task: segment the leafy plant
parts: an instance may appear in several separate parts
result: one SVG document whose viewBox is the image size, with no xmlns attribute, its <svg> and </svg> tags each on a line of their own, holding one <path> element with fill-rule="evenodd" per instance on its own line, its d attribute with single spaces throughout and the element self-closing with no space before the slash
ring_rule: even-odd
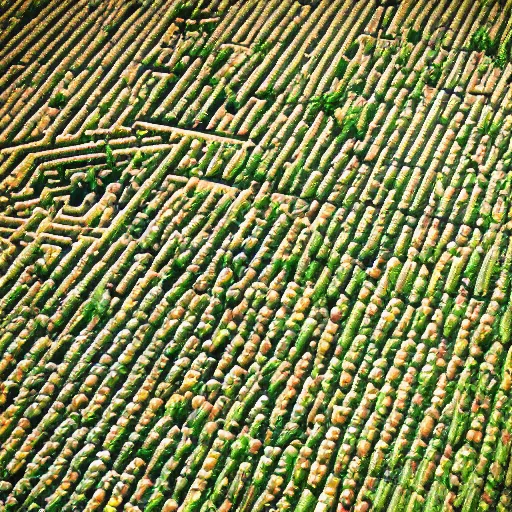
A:
<svg viewBox="0 0 512 512">
<path fill-rule="evenodd" d="M 318 106 L 322 110 L 329 115 L 333 115 L 336 109 L 342 106 L 345 96 L 342 92 L 337 91 L 326 93 L 319 97 L 314 97 L 310 100 L 313 105 Z"/>
<path fill-rule="evenodd" d="M 490 36 L 487 27 L 480 27 L 472 34 L 470 41 L 470 48 L 475 51 L 483 51 L 492 55 L 495 51 L 495 43 Z"/>
<path fill-rule="evenodd" d="M 176 63 L 172 69 L 172 73 L 177 74 L 175 75 L 180 75 L 187 69 L 187 65 L 183 58 Z"/>
<path fill-rule="evenodd" d="M 341 137 L 343 141 L 349 138 L 357 138 L 359 134 L 357 127 L 361 113 L 362 113 L 363 107 L 357 106 L 351 106 L 348 110 L 342 121 L 340 126 L 341 130 L 340 139 Z"/>
<path fill-rule="evenodd" d="M 107 143 L 105 147 L 106 155 L 106 162 L 109 169 L 114 170 L 116 166 L 114 156 L 111 148 L 109 144 Z"/>
<path fill-rule="evenodd" d="M 497 63 L 500 68 L 504 68 L 507 63 L 511 57 L 511 46 L 510 44 L 512 36 L 512 29 L 507 35 L 499 46 L 496 59 Z"/>
<path fill-rule="evenodd" d="M 444 63 L 433 63 L 428 69 L 425 80 L 426 84 L 432 87 L 436 87 L 441 77 L 444 65 Z"/>
<path fill-rule="evenodd" d="M 49 102 L 49 106 L 52 108 L 62 108 L 66 105 L 67 101 L 67 97 L 61 92 L 59 91 L 51 98 Z"/>
<path fill-rule="evenodd" d="M 399 54 L 397 59 L 397 63 L 400 65 L 404 65 L 404 66 L 408 63 L 410 55 L 411 55 L 413 46 L 409 43 L 404 44 L 400 49 Z"/>
<path fill-rule="evenodd" d="M 270 48 L 270 44 L 266 41 L 261 41 L 255 44 L 254 43 L 253 50 L 254 52 L 258 52 L 263 54 L 267 54 Z"/>
<path fill-rule="evenodd" d="M 417 31 L 411 28 L 408 32 L 407 36 L 407 40 L 409 43 L 416 44 L 420 42 L 421 40 L 421 31 Z"/>
<path fill-rule="evenodd" d="M 499 133 L 503 125 L 503 121 L 495 121 L 490 124 L 490 125 L 488 129 L 487 134 L 494 139 Z"/>
<path fill-rule="evenodd" d="M 352 59 L 354 58 L 357 53 L 358 49 L 359 49 L 359 45 L 357 41 L 354 41 L 349 47 L 346 52 L 346 57 L 351 60 Z"/>
<path fill-rule="evenodd" d="M 342 57 L 336 66 L 335 75 L 339 79 L 343 77 L 348 67 L 349 62 L 346 58 Z"/>
<path fill-rule="evenodd" d="M 86 176 L 86 180 L 91 190 L 93 191 L 95 190 L 97 186 L 96 177 L 96 168 L 94 167 L 89 167 L 91 168 L 87 169 Z"/>
<path fill-rule="evenodd" d="M 375 47 L 375 41 L 371 39 L 368 39 L 365 44 L 364 49 L 364 55 L 370 55 Z"/>
<path fill-rule="evenodd" d="M 216 56 L 212 64 L 212 74 L 214 74 L 227 62 L 229 58 L 233 53 L 234 49 L 230 47 L 226 47 L 219 51 L 219 52 Z"/>
</svg>

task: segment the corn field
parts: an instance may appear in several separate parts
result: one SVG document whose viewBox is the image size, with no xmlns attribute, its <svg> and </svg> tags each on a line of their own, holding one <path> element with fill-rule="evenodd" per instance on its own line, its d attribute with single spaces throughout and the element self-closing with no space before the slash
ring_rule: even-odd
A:
<svg viewBox="0 0 512 512">
<path fill-rule="evenodd" d="M 0 510 L 7 512 L 368 512 L 512 512 L 512 0 L 4 0 L 0 2 Z"/>
</svg>

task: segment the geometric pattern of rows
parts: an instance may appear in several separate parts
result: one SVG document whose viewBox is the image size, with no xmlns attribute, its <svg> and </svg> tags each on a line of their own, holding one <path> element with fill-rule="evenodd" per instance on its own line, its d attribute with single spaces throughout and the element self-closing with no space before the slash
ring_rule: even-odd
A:
<svg viewBox="0 0 512 512">
<path fill-rule="evenodd" d="M 512 511 L 512 335 L 512 63 L 512 0 L 165 0 L 8 0 L 0 10 L 0 509 L 7 511 L 323 512 Z"/>
</svg>

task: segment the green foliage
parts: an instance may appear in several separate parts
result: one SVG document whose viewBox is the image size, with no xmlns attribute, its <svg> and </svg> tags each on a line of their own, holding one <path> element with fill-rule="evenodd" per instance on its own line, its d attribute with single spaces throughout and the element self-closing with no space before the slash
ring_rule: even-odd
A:
<svg viewBox="0 0 512 512">
<path fill-rule="evenodd" d="M 260 98 L 261 99 L 266 99 L 275 100 L 276 96 L 277 96 L 272 85 L 269 85 L 266 90 L 263 91 L 256 96 Z"/>
<path fill-rule="evenodd" d="M 116 32 L 116 31 L 120 26 L 124 20 L 122 18 L 118 19 L 114 19 L 116 20 L 109 24 L 107 24 L 103 27 L 103 31 L 107 33 L 108 34 L 112 34 Z"/>
<path fill-rule="evenodd" d="M 200 13 L 199 9 L 195 8 L 194 2 L 188 1 L 186 2 L 180 2 L 177 8 L 176 13 L 177 17 L 188 19 L 197 19 Z"/>
<path fill-rule="evenodd" d="M 492 122 L 492 112 L 488 112 L 486 116 L 483 119 L 479 127 L 478 128 L 479 133 L 483 135 L 485 135 L 489 134 L 491 128 Z"/>
<path fill-rule="evenodd" d="M 490 37 L 488 29 L 486 27 L 482 26 L 475 31 L 471 37 L 470 42 L 470 49 L 477 51 L 483 51 L 487 53 L 491 54 L 495 52 L 495 44 L 491 37 Z"/>
<path fill-rule="evenodd" d="M 253 46 L 253 50 L 254 52 L 258 52 L 263 54 L 267 54 L 270 49 L 270 45 L 269 42 L 265 41 L 260 41 Z"/>
<path fill-rule="evenodd" d="M 376 102 L 372 102 L 366 104 L 363 108 L 361 114 L 359 122 L 357 125 L 357 139 L 363 139 L 367 131 L 370 123 L 374 118 L 378 110 L 378 106 Z"/>
<path fill-rule="evenodd" d="M 429 67 L 426 75 L 425 82 L 428 85 L 432 87 L 436 87 L 441 77 L 444 65 L 444 63 L 433 63 Z"/>
<path fill-rule="evenodd" d="M 362 94 L 365 88 L 367 82 L 364 78 L 360 78 L 351 83 L 351 84 L 348 90 L 357 94 L 360 95 Z"/>
<path fill-rule="evenodd" d="M 114 156 L 111 148 L 109 144 L 107 143 L 105 147 L 106 155 L 106 162 L 109 169 L 114 170 L 116 166 Z"/>
<path fill-rule="evenodd" d="M 143 153 L 139 150 L 134 155 L 132 159 L 132 164 L 136 167 L 137 167 L 144 161 L 144 157 Z M 137 131 L 137 137 L 143 138 L 141 137 L 143 136 L 145 131 Z"/>
<path fill-rule="evenodd" d="M 87 323 L 91 321 L 94 317 L 102 315 L 106 310 L 108 301 L 104 300 L 104 296 L 106 289 L 104 285 L 100 285 L 93 292 L 89 300 L 85 305 L 82 315 L 84 319 Z"/>
<path fill-rule="evenodd" d="M 136 136 L 137 140 L 141 141 L 143 137 L 144 137 L 149 133 L 148 130 L 136 130 Z M 110 147 L 109 148 L 110 150 Z"/>
<path fill-rule="evenodd" d="M 400 48 L 399 55 L 397 59 L 397 63 L 404 66 L 408 63 L 410 56 L 411 55 L 413 46 L 411 44 L 407 43 L 405 45 Z"/>
<path fill-rule="evenodd" d="M 52 88 L 56 87 L 59 82 L 64 78 L 65 74 L 65 73 L 61 71 L 59 72 L 55 72 L 52 78 L 51 82 L 51 86 Z"/>
<path fill-rule="evenodd" d="M 183 59 L 182 57 L 176 64 L 175 64 L 171 71 L 175 74 L 177 75 L 181 75 L 186 70 L 187 66 L 187 65 Z"/>
<path fill-rule="evenodd" d="M 500 68 L 504 68 L 506 66 L 507 62 L 511 60 L 512 54 L 512 49 L 510 44 L 512 36 L 512 29 L 504 39 L 497 50 L 497 55 L 496 60 L 497 64 Z"/>
<path fill-rule="evenodd" d="M 371 39 L 368 39 L 365 44 L 364 49 L 364 55 L 369 55 L 371 54 L 375 47 L 375 40 Z"/>
<path fill-rule="evenodd" d="M 478 132 L 482 135 L 487 135 L 494 139 L 499 133 L 503 125 L 503 120 L 494 120 L 493 117 L 492 112 L 488 112 L 478 127 Z"/>
<path fill-rule="evenodd" d="M 66 105 L 67 101 L 67 97 L 61 92 L 59 91 L 51 98 L 49 102 L 49 106 L 52 108 L 62 108 Z"/>
<path fill-rule="evenodd" d="M 421 31 L 415 31 L 415 30 L 411 28 L 408 32 L 407 36 L 407 40 L 409 43 L 416 44 L 420 42 L 421 40 Z"/>
<path fill-rule="evenodd" d="M 503 121 L 493 121 L 490 125 L 488 129 L 487 133 L 492 139 L 496 138 L 500 131 L 503 125 Z"/>
<path fill-rule="evenodd" d="M 421 100 L 421 99 L 423 95 L 423 89 L 425 85 L 426 81 L 424 77 L 422 77 L 424 76 L 420 77 L 415 86 L 411 94 L 411 98 L 417 101 Z"/>
<path fill-rule="evenodd" d="M 441 115 L 439 118 L 439 123 L 443 126 L 448 126 L 450 121 L 450 119 L 448 117 L 444 116 Z"/>
<path fill-rule="evenodd" d="M 471 50 L 486 53 L 487 55 L 495 57 L 495 61 L 498 67 L 504 68 L 508 62 L 512 59 L 512 48 L 511 46 L 512 30 L 504 37 L 500 45 L 499 37 L 493 40 L 490 36 L 489 31 L 487 27 L 480 27 L 472 34 L 469 46 Z"/>
<path fill-rule="evenodd" d="M 157 52 L 150 52 L 142 61 L 143 66 L 152 67 L 156 66 L 156 61 L 157 61 L 159 57 L 159 53 Z"/>
<path fill-rule="evenodd" d="M 343 77 L 348 67 L 349 61 L 342 57 L 336 65 L 335 76 L 340 79 Z"/>
<path fill-rule="evenodd" d="M 96 178 L 96 172 L 97 172 L 95 167 L 89 167 L 91 168 L 87 169 L 86 175 L 86 179 L 89 186 L 92 191 L 96 190 L 97 185 Z"/>
<path fill-rule="evenodd" d="M 100 116 L 104 116 L 108 113 L 110 106 L 108 103 L 101 103 L 99 106 L 99 110 Z"/>
<path fill-rule="evenodd" d="M 359 45 L 357 41 L 354 41 L 349 47 L 346 52 L 346 57 L 351 60 L 355 57 L 359 48 Z"/>
<path fill-rule="evenodd" d="M 230 47 L 226 47 L 219 51 L 219 52 L 216 56 L 212 64 L 212 74 L 213 74 L 220 69 L 227 62 L 229 58 L 233 53 L 234 49 Z"/>
<path fill-rule="evenodd" d="M 489 66 L 488 65 L 487 63 L 482 63 L 484 64 L 480 64 L 477 69 L 478 69 L 479 76 L 483 76 L 487 71 Z"/>
<path fill-rule="evenodd" d="M 313 97 L 310 102 L 315 106 L 322 110 L 329 115 L 333 115 L 336 109 L 342 106 L 343 102 L 345 98 L 345 94 L 339 91 L 325 93 L 319 97 Z"/>
<path fill-rule="evenodd" d="M 357 128 L 361 112 L 362 114 L 363 107 L 357 106 L 351 106 L 348 110 L 342 121 L 340 126 L 341 128 L 340 139 L 345 140 L 351 138 L 356 138 L 360 135 Z"/>
<path fill-rule="evenodd" d="M 349 107 L 347 112 L 342 121 L 338 124 L 340 129 L 340 139 L 345 140 L 349 138 L 360 138 L 364 137 L 368 127 L 369 122 L 373 119 L 377 110 L 377 103 L 369 103 L 364 106 L 353 106 Z M 346 93 L 339 91 L 326 93 L 319 97 L 312 98 L 311 103 L 315 106 L 329 115 L 333 115 L 337 108 L 341 108 L 346 98 Z M 351 90 L 358 90 L 365 87 L 363 82 L 358 88 L 351 88 Z"/>
</svg>

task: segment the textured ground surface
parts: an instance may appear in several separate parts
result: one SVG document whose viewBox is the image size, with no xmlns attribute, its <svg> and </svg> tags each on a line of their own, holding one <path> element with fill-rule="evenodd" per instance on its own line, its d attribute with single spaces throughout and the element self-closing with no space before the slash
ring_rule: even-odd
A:
<svg viewBox="0 0 512 512">
<path fill-rule="evenodd" d="M 512 511 L 511 414 L 511 263 L 512 2 L 469 0 L 375 1 L 324 0 L 156 1 L 13 0 L 0 2 L 0 510 L 5 511 L 316 511 Z"/>
</svg>

